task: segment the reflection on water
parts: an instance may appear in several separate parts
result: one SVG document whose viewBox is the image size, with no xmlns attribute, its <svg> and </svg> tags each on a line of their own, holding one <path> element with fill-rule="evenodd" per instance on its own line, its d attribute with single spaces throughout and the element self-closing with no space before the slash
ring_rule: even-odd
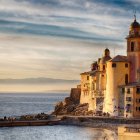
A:
<svg viewBox="0 0 140 140">
<path fill-rule="evenodd" d="M 114 134 L 110 131 L 109 131 L 98 129 L 89 128 L 72 126 L 43 126 L 39 127 L 22 127 L 4 128 L 0 128 L 0 140 L 114 140 Z"/>
</svg>

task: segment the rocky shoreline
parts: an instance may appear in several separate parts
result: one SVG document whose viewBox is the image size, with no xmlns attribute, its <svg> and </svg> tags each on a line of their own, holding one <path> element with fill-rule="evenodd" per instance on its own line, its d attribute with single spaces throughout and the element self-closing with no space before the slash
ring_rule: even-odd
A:
<svg viewBox="0 0 140 140">
<path fill-rule="evenodd" d="M 65 98 L 64 101 L 61 101 L 57 103 L 53 112 L 51 113 L 54 115 L 65 115 L 80 116 L 80 115 L 85 116 L 85 115 L 88 116 L 92 116 L 94 112 L 93 111 L 89 111 L 88 108 L 89 108 L 89 104 L 88 103 L 80 104 L 80 92 L 75 93 L 72 88 L 70 95 L 70 96 Z"/>
</svg>

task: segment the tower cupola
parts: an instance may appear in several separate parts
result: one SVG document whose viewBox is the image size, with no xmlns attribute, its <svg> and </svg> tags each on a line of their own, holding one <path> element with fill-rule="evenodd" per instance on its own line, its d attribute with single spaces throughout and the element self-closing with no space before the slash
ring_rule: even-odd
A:
<svg viewBox="0 0 140 140">
<path fill-rule="evenodd" d="M 137 23 L 136 16 L 135 14 L 134 16 L 134 20 L 131 24 L 129 29 L 129 33 L 128 37 L 136 37 L 140 36 L 140 25 L 138 21 Z"/>
<path fill-rule="evenodd" d="M 130 30 L 133 30 L 137 28 L 140 28 L 140 24 L 136 21 L 136 17 L 134 20 L 134 22 L 132 22 L 130 26 Z"/>
<path fill-rule="evenodd" d="M 107 61 L 111 59 L 110 55 L 110 51 L 107 47 L 104 51 L 103 56 L 100 61 L 100 64 L 106 64 L 106 60 Z"/>
<path fill-rule="evenodd" d="M 110 56 L 110 51 L 107 47 L 104 51 L 104 56 Z"/>
</svg>

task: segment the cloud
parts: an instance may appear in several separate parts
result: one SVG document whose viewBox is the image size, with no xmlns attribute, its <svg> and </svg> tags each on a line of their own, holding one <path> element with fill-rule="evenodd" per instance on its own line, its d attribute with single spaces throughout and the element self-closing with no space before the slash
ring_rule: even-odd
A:
<svg viewBox="0 0 140 140">
<path fill-rule="evenodd" d="M 96 1 L 74 0 L 70 1 L 58 0 L 47 1 L 41 0 L 43 1 L 30 0 L 28 1 L 24 0 L 20 1 L 10 0 L 12 1 L 6 0 L 7 1 L 2 0 L 0 7 L 1 19 L 8 21 L 9 29 L 6 25 L 4 32 L 10 31 L 14 32 L 32 34 L 44 35 L 48 35 L 65 36 L 69 38 L 75 38 L 75 37 L 83 39 L 92 38 L 90 39 L 106 38 L 106 34 L 109 40 L 116 37 L 116 36 L 120 39 L 119 35 L 121 34 L 123 28 L 129 23 L 130 19 L 126 15 L 130 14 L 131 10 L 126 12 L 125 7 L 119 7 L 119 3 L 112 3 L 111 1 L 107 4 L 103 1 Z M 13 30 L 9 27 L 13 25 Z M 15 21 L 11 23 L 9 20 Z M 23 21 L 20 24 L 19 21 Z M 28 24 L 32 22 L 34 24 Z M 43 33 L 42 29 L 45 29 Z M 123 34 L 127 33 L 125 31 Z M 120 1 L 120 5 L 122 2 Z M 7 4 L 9 5 L 7 8 Z M 121 26 L 119 26 L 120 24 L 121 22 Z M 48 34 L 45 33 L 48 32 Z"/>
<path fill-rule="evenodd" d="M 19 65 L 23 70 L 24 68 L 24 64 L 28 65 L 25 68 L 26 70 L 28 66 L 30 68 L 33 66 L 44 67 L 44 65 L 51 67 L 51 65 L 61 64 L 60 67 L 63 68 L 63 64 L 67 63 L 69 65 L 73 63 L 74 65 L 75 63 L 75 67 L 79 65 L 84 61 L 90 61 L 86 64 L 88 65 L 89 64 L 100 55 L 102 55 L 101 50 L 103 51 L 106 47 L 110 48 L 111 52 L 112 50 L 112 56 L 115 47 L 118 52 L 121 49 L 124 44 L 121 42 L 107 41 L 105 40 L 100 42 L 97 40 L 79 40 L 63 38 L 55 37 L 42 37 L 22 35 L 13 35 L 1 34 L 0 37 L 0 51 L 1 65 L 12 65 L 18 69 Z M 80 73 L 80 68 L 78 69 L 79 73 Z M 36 63 L 38 64 L 34 64 L 34 62 Z"/>
<path fill-rule="evenodd" d="M 139 1 L 125 0 L 120 0 L 116 1 L 108 0 L 107 2 L 103 0 L 33 0 L 0 0 L 0 63 L 1 67 L 0 72 L 0 79 L 5 79 L 9 78 L 16 79 L 24 79 L 32 77 L 36 78 L 40 77 L 58 79 L 79 80 L 80 78 L 79 73 L 90 70 L 90 64 L 101 56 L 105 48 L 109 48 L 111 51 L 111 56 L 119 54 L 126 55 L 126 47 L 125 38 L 128 33 L 130 23 L 133 21 L 133 9 L 138 9 L 137 13 L 139 13 L 140 11 L 137 5 Z M 56 89 L 61 91 L 63 87 L 55 86 L 47 87 L 48 90 Z M 66 91 L 72 84 L 68 84 L 65 88 Z M 42 87 L 45 91 L 46 87 Z M 6 87 L 3 86 L 3 91 Z M 10 87 L 9 90 L 11 89 L 14 87 Z"/>
<path fill-rule="evenodd" d="M 45 78 L 41 77 L 43 78 L 39 77 L 41 78 L 33 78 L 19 79 L 0 79 L 0 84 L 13 84 L 11 85 L 16 84 L 25 84 L 23 85 L 28 84 L 42 84 L 40 85 L 44 84 L 42 85 L 47 84 L 77 84 L 81 81 L 77 80 L 73 80 L 59 79 Z"/>
<path fill-rule="evenodd" d="M 89 40 L 109 40 L 113 41 L 117 40 L 118 41 L 117 39 L 109 38 L 110 37 L 106 38 L 105 36 L 102 36 L 102 34 L 103 32 L 99 29 L 94 28 L 96 27 L 96 26 L 91 30 L 87 29 L 89 28 L 85 28 L 82 30 L 78 29 L 69 27 L 62 27 L 54 25 L 47 25 L 28 23 L 20 22 L 16 22 L 1 20 L 0 23 L 1 26 L 0 27 L 1 32 L 12 33 L 23 34 L 36 35 L 53 36 L 65 37 L 69 38 L 73 38 Z M 111 31 L 109 31 L 105 33 L 107 34 L 105 35 L 113 35 Z M 90 31 L 94 30 L 94 34 Z M 100 32 L 100 36 L 98 35 Z M 12 25 L 12 29 L 11 27 Z M 104 30 L 106 31 L 108 30 Z"/>
</svg>

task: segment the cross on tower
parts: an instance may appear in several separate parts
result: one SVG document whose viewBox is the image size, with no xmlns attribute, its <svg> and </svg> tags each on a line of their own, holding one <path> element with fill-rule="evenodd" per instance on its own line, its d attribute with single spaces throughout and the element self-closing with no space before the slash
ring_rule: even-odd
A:
<svg viewBox="0 0 140 140">
<path fill-rule="evenodd" d="M 136 21 L 136 10 L 134 10 L 134 21 Z"/>
</svg>

